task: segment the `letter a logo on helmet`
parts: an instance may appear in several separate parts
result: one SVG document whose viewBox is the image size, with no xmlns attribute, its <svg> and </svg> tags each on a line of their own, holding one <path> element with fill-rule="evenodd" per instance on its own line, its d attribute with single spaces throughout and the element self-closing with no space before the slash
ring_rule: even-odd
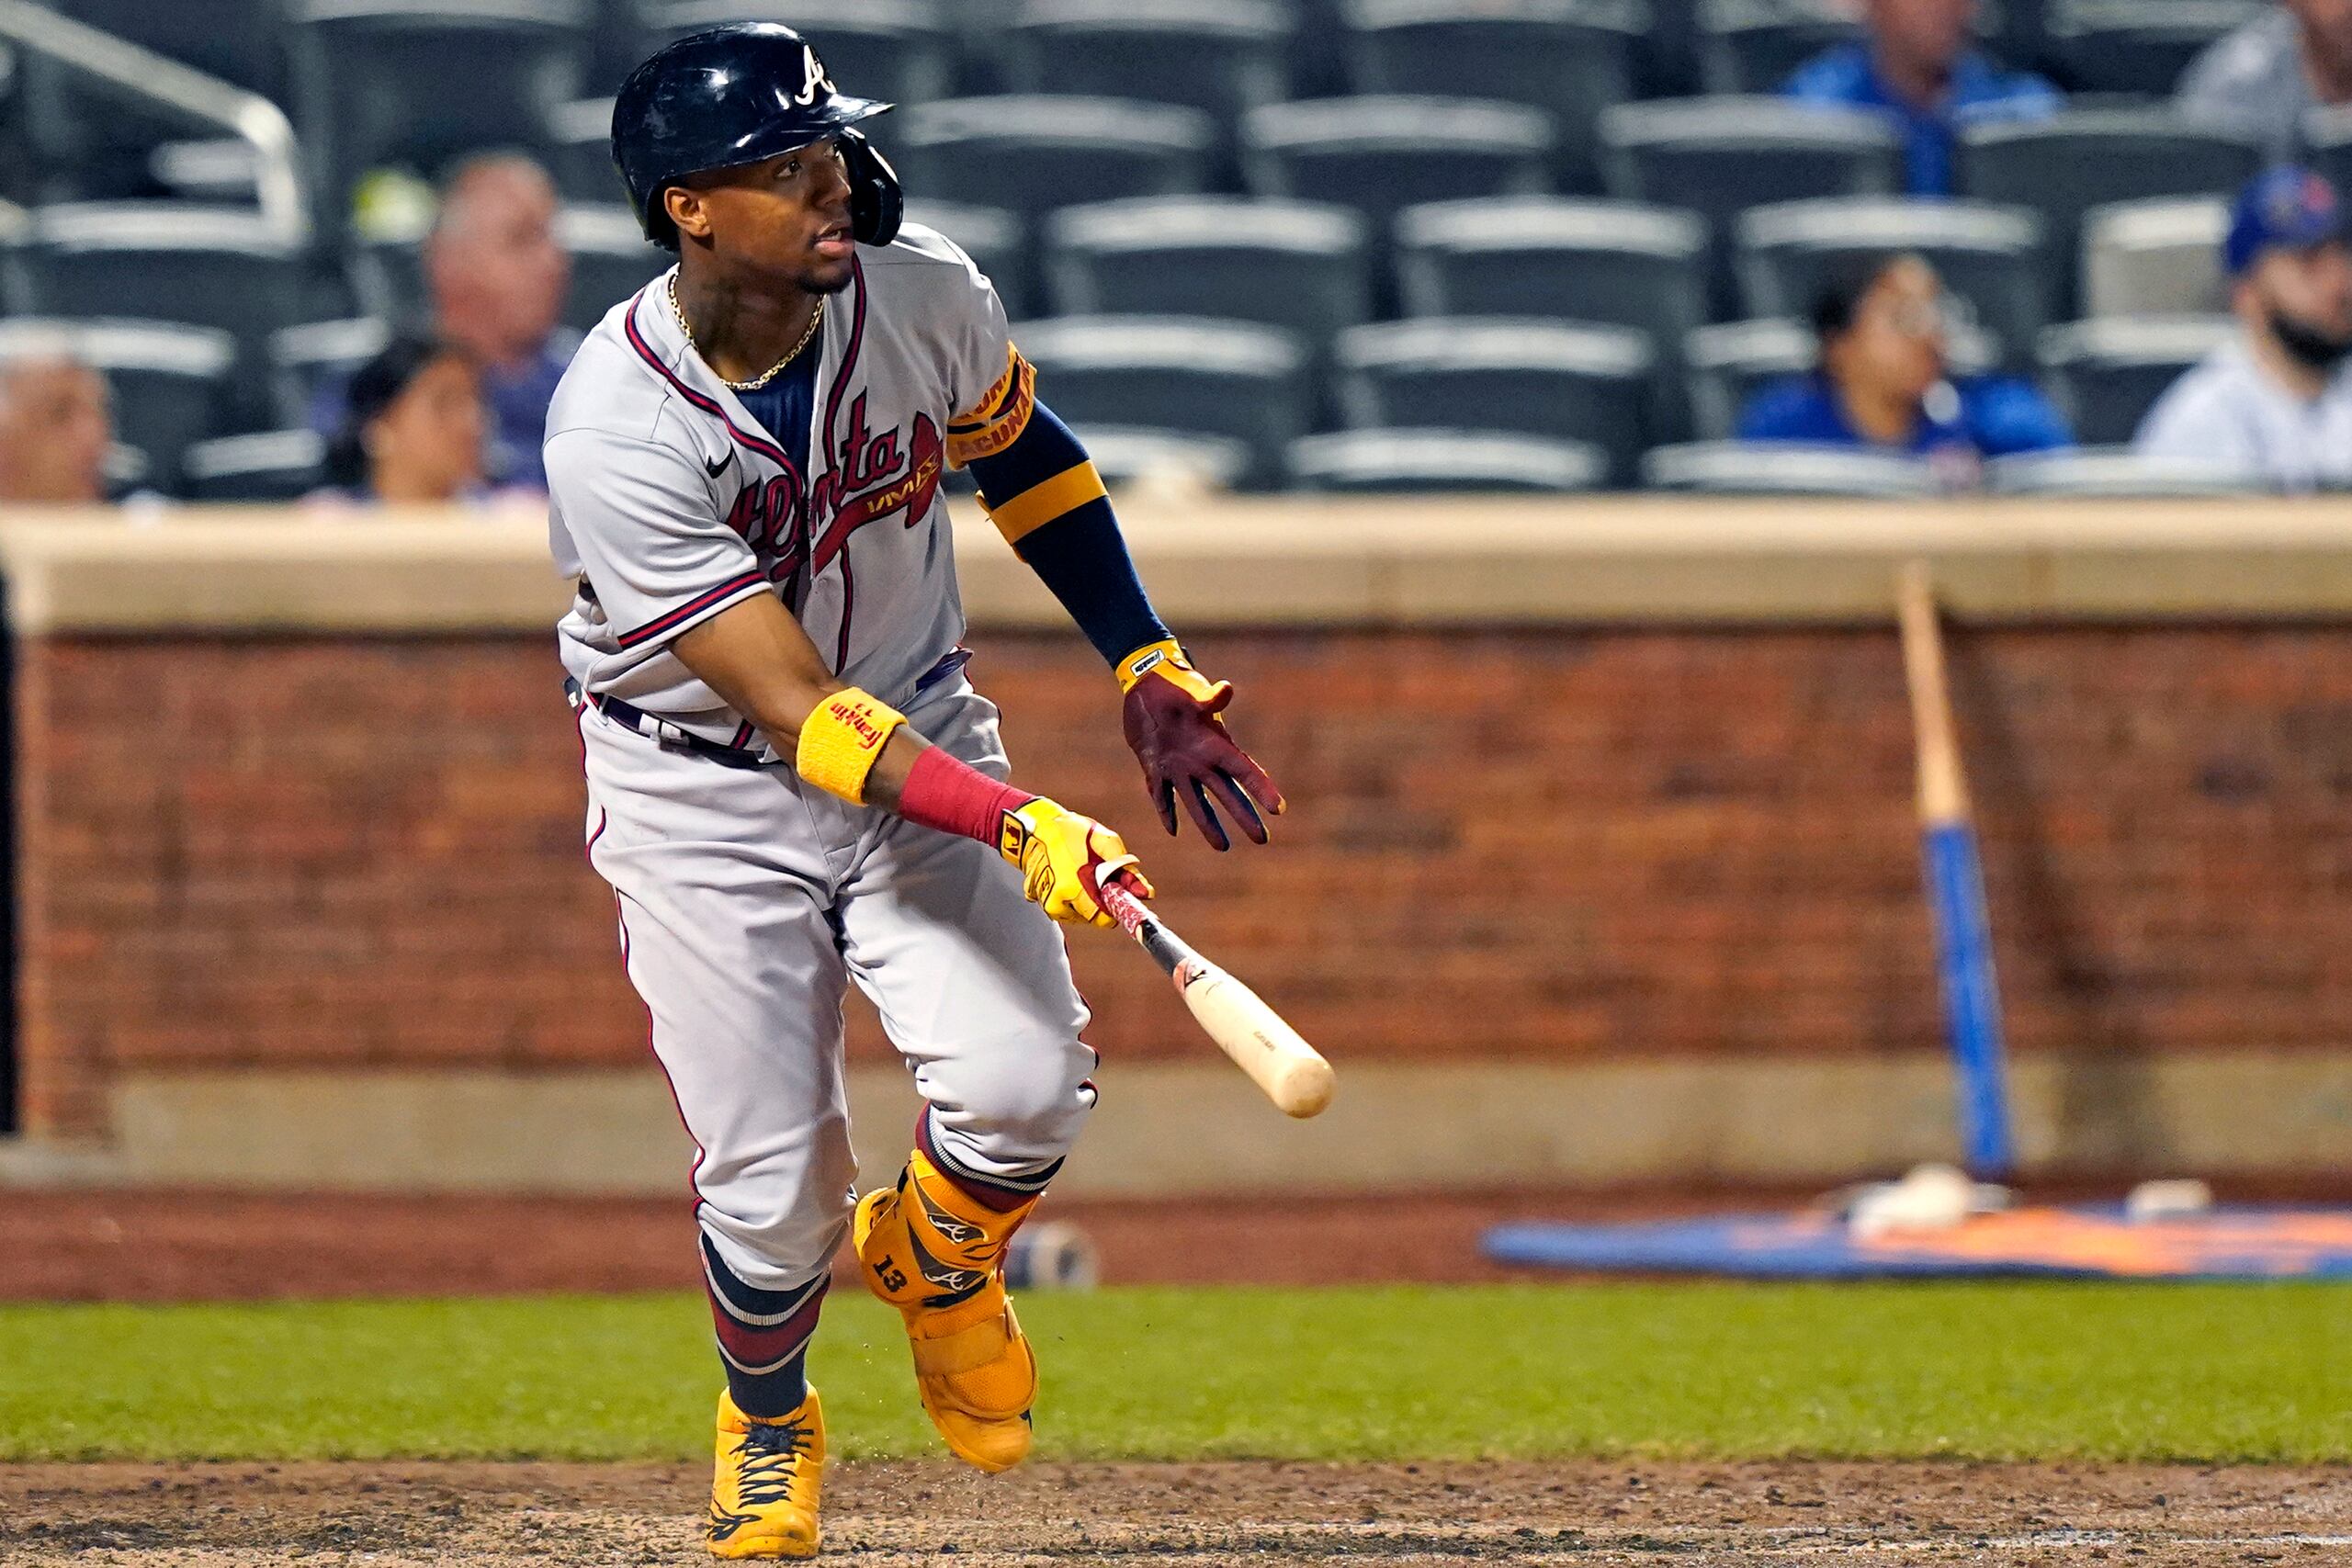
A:
<svg viewBox="0 0 2352 1568">
<path fill-rule="evenodd" d="M 689 175 L 756 163 L 831 138 L 839 140 L 850 179 L 853 235 L 860 244 L 885 245 L 897 236 L 902 201 L 896 174 L 854 126 L 895 106 L 843 94 L 832 85 L 813 46 L 793 28 L 771 23 L 738 23 L 695 33 L 668 45 L 633 70 L 616 97 L 612 127 L 613 153 L 648 239 L 674 252 L 681 243 L 662 199 L 666 188 Z"/>
</svg>

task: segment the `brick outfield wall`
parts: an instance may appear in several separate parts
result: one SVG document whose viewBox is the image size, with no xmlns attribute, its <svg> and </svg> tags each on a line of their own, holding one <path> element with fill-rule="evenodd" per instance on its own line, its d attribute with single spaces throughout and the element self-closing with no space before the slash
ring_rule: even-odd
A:
<svg viewBox="0 0 2352 1568">
<path fill-rule="evenodd" d="M 1150 829 L 1107 675 L 1075 638 L 985 635 L 974 676 L 1002 705 L 1021 778 L 1127 828 L 1183 931 L 1247 976 L 1337 1057 L 1600 1058 L 1672 1054 L 1938 1051 L 1939 1016 L 1916 854 L 1908 724 L 1895 642 L 1886 631 L 1640 631 L 1216 636 L 1197 643 L 1204 665 L 1242 683 L 1235 724 L 1295 802 L 1274 852 L 1216 854 Z M 582 861 L 578 756 L 544 637 L 422 639 L 63 639 L 23 648 L 18 676 L 26 1126 L 35 1132 L 101 1131 L 108 1072 L 230 1066 L 609 1066 L 642 1061 L 645 1021 L 620 975 L 608 896 Z M 2015 1047 L 2124 1053 L 2342 1046 L 2352 1006 L 2352 644 L 2342 628 L 1989 629 L 1959 633 L 1952 650 Z M 1159 1058 L 1205 1050 L 1157 973 L 1109 936 L 1075 934 L 1073 952 L 1106 1054 Z M 851 1049 L 871 1059 L 888 1049 L 861 1015 Z"/>
</svg>

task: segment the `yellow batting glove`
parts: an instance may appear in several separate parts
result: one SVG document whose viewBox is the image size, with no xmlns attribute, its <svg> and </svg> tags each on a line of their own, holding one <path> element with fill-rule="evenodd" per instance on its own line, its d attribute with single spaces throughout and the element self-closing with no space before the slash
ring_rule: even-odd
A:
<svg viewBox="0 0 2352 1568">
<path fill-rule="evenodd" d="M 1180 645 L 1172 639 L 1164 639 L 1137 649 L 1120 662 L 1115 672 L 1124 694 L 1147 677 L 1155 675 L 1170 682 L 1194 702 L 1213 710 L 1224 706 L 1222 699 L 1230 689 L 1230 682 L 1211 682 L 1191 665 Z"/>
<path fill-rule="evenodd" d="M 1116 923 L 1099 900 L 1102 878 L 1123 874 L 1143 897 L 1150 898 L 1153 890 L 1118 834 L 1102 824 L 1041 796 L 1003 816 L 999 848 L 1023 872 L 1024 895 L 1056 921 L 1111 926 Z"/>
</svg>

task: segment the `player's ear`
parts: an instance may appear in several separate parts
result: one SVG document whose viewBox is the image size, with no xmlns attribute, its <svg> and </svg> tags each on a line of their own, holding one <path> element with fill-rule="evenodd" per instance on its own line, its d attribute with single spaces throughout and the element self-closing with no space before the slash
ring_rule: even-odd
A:
<svg viewBox="0 0 2352 1568">
<path fill-rule="evenodd" d="M 682 185 L 672 185 L 662 194 L 665 211 L 679 231 L 682 238 L 707 240 L 712 232 L 708 207 L 701 192 Z"/>
</svg>

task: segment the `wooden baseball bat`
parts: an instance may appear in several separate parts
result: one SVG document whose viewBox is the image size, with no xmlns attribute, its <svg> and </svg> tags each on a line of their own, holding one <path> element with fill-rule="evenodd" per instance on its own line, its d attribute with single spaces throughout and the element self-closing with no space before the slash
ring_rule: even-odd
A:
<svg viewBox="0 0 2352 1568">
<path fill-rule="evenodd" d="M 2015 1165 L 2010 1109 L 2006 1079 L 2002 1016 L 1979 853 L 1951 706 L 1932 576 L 1924 561 L 1905 565 L 1896 584 L 1900 626 L 1914 726 L 1922 847 L 1951 1046 L 1957 1069 L 1962 1141 L 1967 1165 L 1981 1179 L 2005 1178 Z"/>
<path fill-rule="evenodd" d="M 1203 1030 L 1285 1115 L 1310 1118 L 1329 1106 L 1337 1082 L 1331 1065 L 1248 987 L 1195 952 L 1148 909 L 1142 899 L 1114 879 L 1102 886 L 1104 906 L 1117 922 L 1164 971 Z"/>
</svg>

